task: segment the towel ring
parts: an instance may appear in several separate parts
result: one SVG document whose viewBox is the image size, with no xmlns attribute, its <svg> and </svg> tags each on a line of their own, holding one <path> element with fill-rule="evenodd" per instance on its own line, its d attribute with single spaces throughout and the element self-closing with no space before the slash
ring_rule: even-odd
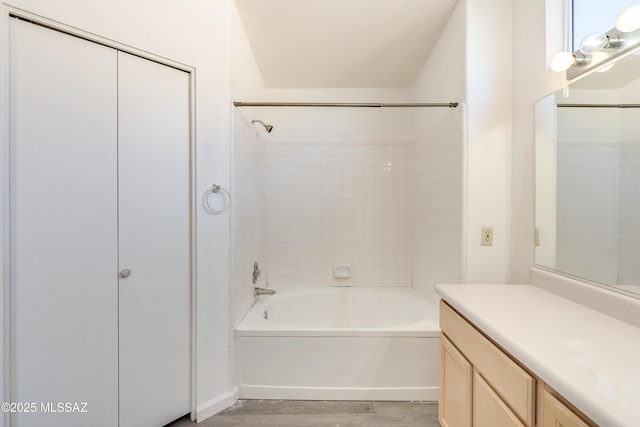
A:
<svg viewBox="0 0 640 427">
<path fill-rule="evenodd" d="M 212 187 L 210 188 L 204 193 L 203 200 L 205 207 L 210 213 L 215 214 L 220 214 L 225 212 L 230 209 L 231 203 L 231 194 L 225 189 L 219 185 L 213 183 Z M 225 207 L 221 209 L 216 209 L 211 206 L 210 202 L 210 198 L 211 194 L 219 194 L 221 191 L 227 195 L 223 198 L 227 198 L 227 203 Z"/>
</svg>

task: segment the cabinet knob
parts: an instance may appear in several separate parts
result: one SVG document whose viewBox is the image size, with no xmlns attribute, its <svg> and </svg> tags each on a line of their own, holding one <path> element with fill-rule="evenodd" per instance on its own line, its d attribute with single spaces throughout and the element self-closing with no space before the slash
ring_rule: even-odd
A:
<svg viewBox="0 0 640 427">
<path fill-rule="evenodd" d="M 126 278 L 130 276 L 131 272 L 129 269 L 123 269 L 119 274 L 120 277 L 122 278 Z"/>
</svg>

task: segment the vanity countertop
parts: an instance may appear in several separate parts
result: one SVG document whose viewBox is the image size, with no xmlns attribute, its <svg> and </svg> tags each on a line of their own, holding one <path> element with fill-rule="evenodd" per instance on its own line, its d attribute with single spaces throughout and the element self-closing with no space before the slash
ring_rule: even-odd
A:
<svg viewBox="0 0 640 427">
<path fill-rule="evenodd" d="M 534 286 L 526 285 L 475 285 L 437 285 L 436 289 L 442 298 L 541 379 L 571 402 L 595 422 L 603 426 L 640 426 L 640 328 Z"/>
</svg>

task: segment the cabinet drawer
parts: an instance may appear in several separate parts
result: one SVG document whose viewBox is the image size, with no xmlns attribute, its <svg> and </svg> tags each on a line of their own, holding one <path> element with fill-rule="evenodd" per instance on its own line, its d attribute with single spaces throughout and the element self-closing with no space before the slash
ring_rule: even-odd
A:
<svg viewBox="0 0 640 427">
<path fill-rule="evenodd" d="M 530 427 L 534 425 L 535 395 L 535 379 L 530 375 L 450 307 L 441 300 L 440 309 L 440 324 L 442 331 L 456 346 L 464 356 L 477 370 L 500 398 L 526 426 Z"/>
</svg>

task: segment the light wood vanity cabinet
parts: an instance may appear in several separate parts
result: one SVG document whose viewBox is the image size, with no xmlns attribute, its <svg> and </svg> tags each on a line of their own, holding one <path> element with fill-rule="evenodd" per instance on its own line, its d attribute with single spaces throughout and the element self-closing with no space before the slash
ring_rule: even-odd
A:
<svg viewBox="0 0 640 427">
<path fill-rule="evenodd" d="M 440 422 L 443 427 L 471 426 L 472 376 L 472 366 L 447 338 L 443 335 L 440 340 L 440 382 L 439 386 L 440 392 L 439 416 Z"/>
<path fill-rule="evenodd" d="M 474 369 L 473 384 L 473 395 L 472 400 L 473 404 L 472 417 L 473 425 L 478 426 L 513 427 L 524 427 L 524 425 L 503 400 L 491 387 L 483 378 L 478 371 Z"/>
<path fill-rule="evenodd" d="M 560 400 L 550 388 L 530 373 L 494 344 L 472 325 L 445 303 L 441 301 L 440 312 L 440 324 L 442 332 L 440 344 L 440 387 L 439 420 L 443 427 L 532 427 L 537 426 L 548 427 L 585 427 L 595 425 L 577 414 Z"/>
<path fill-rule="evenodd" d="M 561 427 L 588 427 L 594 425 L 586 422 L 571 409 L 557 398 L 542 384 L 539 388 L 539 392 L 538 397 L 541 410 L 539 414 L 541 421 L 540 425 L 544 426 Z"/>
</svg>

